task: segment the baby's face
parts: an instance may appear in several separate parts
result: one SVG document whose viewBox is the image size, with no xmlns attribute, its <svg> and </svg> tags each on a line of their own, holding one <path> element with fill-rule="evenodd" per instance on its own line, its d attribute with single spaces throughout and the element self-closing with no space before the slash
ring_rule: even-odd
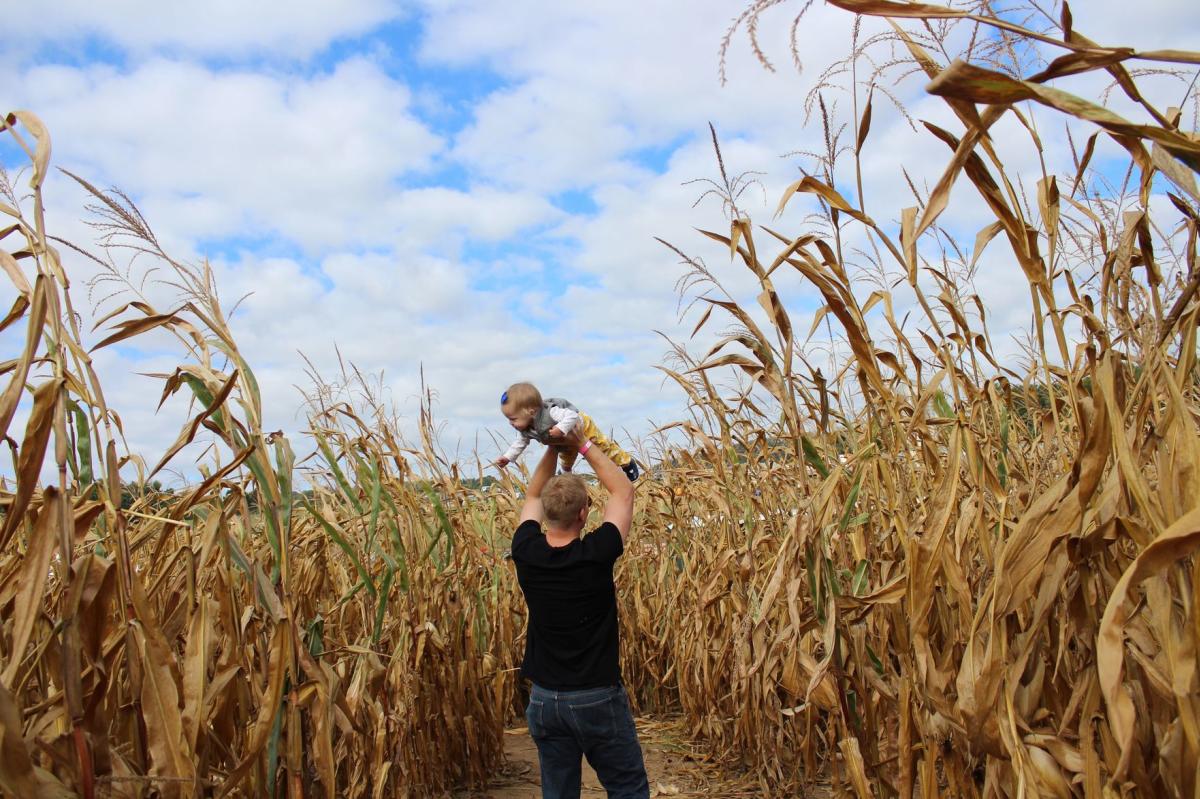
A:
<svg viewBox="0 0 1200 799">
<path fill-rule="evenodd" d="M 509 406 L 502 406 L 502 411 L 513 428 L 520 432 L 525 432 L 531 427 L 536 416 L 537 410 L 532 408 L 516 409 Z"/>
</svg>

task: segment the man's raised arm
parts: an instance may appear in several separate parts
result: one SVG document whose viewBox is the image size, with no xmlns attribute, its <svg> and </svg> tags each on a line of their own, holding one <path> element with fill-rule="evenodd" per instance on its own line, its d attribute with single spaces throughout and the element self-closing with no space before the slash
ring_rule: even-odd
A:
<svg viewBox="0 0 1200 799">
<path fill-rule="evenodd" d="M 592 469 L 603 486 L 609 491 L 610 497 L 605 506 L 603 520 L 616 525 L 624 545 L 631 526 L 634 501 L 634 486 L 620 467 L 616 465 L 600 447 L 593 445 L 590 440 L 583 439 L 578 429 L 575 434 L 581 453 Z"/>
<path fill-rule="evenodd" d="M 533 474 L 527 487 L 525 499 L 521 512 L 520 523 L 530 520 L 542 522 L 543 516 L 541 493 L 546 484 L 554 474 L 558 455 L 557 450 L 553 447 L 547 447 Z"/>
</svg>

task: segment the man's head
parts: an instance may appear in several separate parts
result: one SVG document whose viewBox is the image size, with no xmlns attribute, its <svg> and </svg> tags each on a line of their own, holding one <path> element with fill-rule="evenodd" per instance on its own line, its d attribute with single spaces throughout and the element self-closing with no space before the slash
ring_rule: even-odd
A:
<svg viewBox="0 0 1200 799">
<path fill-rule="evenodd" d="M 548 526 L 561 530 L 577 527 L 581 528 L 585 520 L 589 499 L 586 484 L 580 476 L 572 474 L 564 474 L 550 478 L 542 492 L 543 513 Z"/>
<path fill-rule="evenodd" d="M 542 398 L 537 388 L 529 382 L 522 382 L 511 385 L 501 396 L 501 409 L 513 428 L 522 432 L 528 430 L 532 425 L 542 405 Z"/>
</svg>

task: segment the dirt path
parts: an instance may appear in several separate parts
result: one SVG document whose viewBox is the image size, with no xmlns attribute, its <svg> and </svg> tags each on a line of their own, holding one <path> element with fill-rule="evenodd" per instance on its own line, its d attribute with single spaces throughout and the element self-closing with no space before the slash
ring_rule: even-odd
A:
<svg viewBox="0 0 1200 799">
<path fill-rule="evenodd" d="M 688 742 L 686 731 L 678 719 L 638 718 L 636 723 L 645 758 L 652 797 L 727 797 L 734 799 L 762 796 L 758 786 L 747 779 L 726 773 L 696 747 Z M 506 730 L 506 766 L 487 792 L 463 795 L 463 799 L 528 799 L 540 797 L 540 782 L 536 748 L 524 725 Z M 584 761 L 581 799 L 604 797 L 605 793 L 594 773 Z"/>
</svg>

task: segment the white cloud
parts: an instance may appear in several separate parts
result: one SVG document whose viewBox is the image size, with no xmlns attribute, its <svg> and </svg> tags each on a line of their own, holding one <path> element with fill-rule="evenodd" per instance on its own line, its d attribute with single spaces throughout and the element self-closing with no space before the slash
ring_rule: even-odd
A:
<svg viewBox="0 0 1200 799">
<path fill-rule="evenodd" d="M 627 178 L 636 170 L 622 159 L 637 143 L 631 131 L 621 123 L 617 109 L 605 107 L 607 98 L 590 94 L 556 80 L 540 79 L 490 96 L 477 110 L 474 125 L 460 136 L 455 148 L 455 156 L 483 174 L 503 184 L 552 191 L 588 185 L 596 181 Z"/>
<path fill-rule="evenodd" d="M 60 164 L 137 193 L 149 214 L 190 238 L 279 235 L 306 247 L 327 247 L 357 236 L 369 243 L 387 237 L 394 229 L 380 212 L 397 177 L 428 168 L 442 144 L 409 111 L 410 92 L 367 60 L 354 59 L 339 64 L 332 72 L 311 78 L 244 71 L 214 71 L 196 64 L 155 59 L 125 73 L 106 67 L 36 67 L 23 74 L 19 101 L 39 114 L 52 131 Z"/>
<path fill-rule="evenodd" d="M 504 183 L 552 191 L 610 182 L 638 181 L 641 176 L 635 155 L 646 149 L 674 145 L 679 138 L 704 137 L 706 121 L 713 121 L 723 133 L 748 133 L 780 154 L 791 147 L 803 116 L 803 96 L 808 84 L 789 64 L 787 37 L 792 11 L 777 8 L 764 18 L 762 45 L 782 57 L 778 73 L 767 73 L 749 53 L 744 35 L 735 38 L 729 54 L 729 85 L 722 88 L 717 81 L 718 46 L 728 24 L 729 5 L 713 2 L 692 5 L 685 14 L 675 7 L 629 2 L 586 7 L 527 4 L 525 9 L 478 2 L 431 7 L 424 51 L 428 58 L 460 65 L 486 64 L 513 81 L 480 104 L 473 123 L 456 138 L 455 155 L 483 175 Z M 802 31 L 809 66 L 839 57 L 849 48 L 850 16 L 818 7 L 809 13 Z"/>
<path fill-rule="evenodd" d="M 412 189 L 399 192 L 389 200 L 388 213 L 391 219 L 413 237 L 432 244 L 448 233 L 456 232 L 483 241 L 499 241 L 513 236 L 523 229 L 554 222 L 564 216 L 545 198 L 533 192 L 507 192 L 488 186 L 483 186 L 467 191 L 438 187 Z"/>
</svg>

